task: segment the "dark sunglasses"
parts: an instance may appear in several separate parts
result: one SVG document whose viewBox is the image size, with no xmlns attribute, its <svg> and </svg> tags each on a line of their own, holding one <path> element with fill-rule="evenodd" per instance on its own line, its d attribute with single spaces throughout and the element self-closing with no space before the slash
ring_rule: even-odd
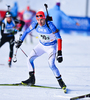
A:
<svg viewBox="0 0 90 100">
<path fill-rule="evenodd" d="M 44 17 L 41 15 L 36 15 L 36 17 Z"/>
</svg>

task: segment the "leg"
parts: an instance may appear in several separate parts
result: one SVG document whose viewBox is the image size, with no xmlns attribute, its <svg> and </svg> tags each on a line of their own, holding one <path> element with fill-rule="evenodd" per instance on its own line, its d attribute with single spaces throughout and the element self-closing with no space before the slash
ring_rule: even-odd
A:
<svg viewBox="0 0 90 100">
<path fill-rule="evenodd" d="M 0 49 L 5 42 L 6 42 L 6 38 L 1 38 L 0 41 Z"/>
<path fill-rule="evenodd" d="M 31 85 L 35 84 L 35 75 L 33 74 L 35 74 L 34 61 L 37 57 L 41 56 L 44 52 L 44 51 L 41 46 L 41 44 L 38 44 L 31 52 L 27 60 L 28 70 L 29 68 L 29 77 L 30 75 L 29 79 L 26 80 L 21 82 L 22 84 L 26 84 Z"/>
<path fill-rule="evenodd" d="M 10 48 L 9 58 L 8 63 L 10 68 L 11 67 L 11 63 L 13 55 L 13 51 L 14 43 L 13 42 L 15 38 L 14 39 L 14 35 L 13 37 L 9 37 L 8 39 Z"/>
<path fill-rule="evenodd" d="M 49 65 L 55 76 L 58 82 L 61 87 L 62 88 L 64 88 L 62 89 L 66 88 L 66 86 L 62 79 L 58 69 L 55 64 L 55 54 L 51 53 L 51 55 L 49 57 L 48 62 L 49 60 Z"/>
<path fill-rule="evenodd" d="M 59 77 L 60 75 L 60 73 L 58 69 L 55 64 L 55 60 L 56 52 L 56 43 L 55 45 L 49 46 L 44 46 L 45 51 L 47 52 L 49 57 L 48 58 L 49 67 L 50 67 L 53 72 L 55 76 L 55 77 Z"/>
<path fill-rule="evenodd" d="M 61 87 L 62 88 L 66 88 L 66 86 L 62 79 L 59 71 L 55 64 L 56 50 L 56 46 L 55 45 L 48 48 L 48 52 L 47 52 L 49 55 L 49 60 L 48 58 L 49 65 L 55 76 L 58 82 Z"/>
<path fill-rule="evenodd" d="M 9 57 L 12 58 L 13 56 L 13 49 L 14 45 L 13 40 L 14 42 L 14 37 L 13 37 L 9 40 L 10 50 Z"/>
<path fill-rule="evenodd" d="M 35 71 L 34 64 L 35 63 L 33 63 L 35 59 L 45 53 L 45 51 L 43 49 L 42 45 L 40 43 L 33 49 L 28 57 L 27 61 L 27 65 L 29 70 L 29 72 L 34 71 Z"/>
</svg>

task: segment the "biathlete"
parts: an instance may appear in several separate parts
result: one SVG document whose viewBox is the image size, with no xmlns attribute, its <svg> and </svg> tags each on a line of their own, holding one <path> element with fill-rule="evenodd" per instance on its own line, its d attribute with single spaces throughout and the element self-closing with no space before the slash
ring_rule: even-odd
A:
<svg viewBox="0 0 90 100">
<path fill-rule="evenodd" d="M 48 54 L 48 59 L 49 65 L 55 76 L 58 82 L 61 87 L 62 88 L 66 88 L 66 86 L 63 80 L 62 79 L 61 75 L 58 69 L 55 64 L 55 58 L 58 58 L 57 59 L 60 64 L 63 60 L 62 53 L 62 40 L 60 35 L 57 29 L 51 21 L 46 21 L 46 19 L 45 15 L 43 11 L 40 11 L 36 13 L 36 18 L 37 22 L 33 22 L 27 30 L 25 31 L 20 39 L 20 40 L 17 41 L 16 48 L 19 48 L 24 40 L 27 34 L 31 32 L 34 29 L 36 29 L 37 33 L 38 31 L 39 42 L 37 46 L 33 49 L 28 57 L 27 61 L 27 65 L 29 69 L 29 79 L 26 80 L 21 82 L 22 84 L 33 85 L 35 84 L 35 73 L 34 60 L 43 54 L 46 53 Z M 57 51 L 57 47 L 58 45 L 58 49 Z M 56 57 L 56 53 L 57 53 L 57 57 Z"/>
<path fill-rule="evenodd" d="M 16 24 L 19 24 L 17 23 L 21 24 L 21 27 L 17 30 L 21 31 L 25 23 L 23 22 L 25 21 L 17 20 L 13 20 L 10 12 L 8 11 L 7 10 L 5 17 L 6 18 L 2 21 L 1 26 L 1 35 L 0 44 L 0 48 L 3 47 L 1 46 L 7 42 L 9 42 L 10 51 L 9 55 L 8 64 L 10 68 L 11 66 L 11 65 L 13 54 L 14 41 L 15 39 L 14 35 L 17 33 Z"/>
</svg>

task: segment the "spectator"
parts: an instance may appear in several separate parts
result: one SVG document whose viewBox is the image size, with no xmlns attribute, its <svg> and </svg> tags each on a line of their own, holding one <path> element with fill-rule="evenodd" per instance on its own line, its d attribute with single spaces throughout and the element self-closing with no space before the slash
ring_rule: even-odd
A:
<svg viewBox="0 0 90 100">
<path fill-rule="evenodd" d="M 33 9 L 32 11 L 28 5 L 26 10 L 22 12 L 23 15 L 23 19 L 25 23 L 24 27 L 24 31 L 25 30 L 29 27 L 32 22 L 34 17 L 35 17 L 36 13 Z M 32 35 L 30 35 L 30 40 L 32 44 Z M 26 40 L 25 39 L 25 41 L 26 41 Z"/>
<path fill-rule="evenodd" d="M 13 19 L 16 19 L 18 15 L 18 6 L 17 2 L 14 2 L 14 5 L 10 11 L 12 15 Z"/>
<path fill-rule="evenodd" d="M 68 21 L 73 24 L 75 24 L 79 26 L 79 22 L 78 24 L 75 20 L 72 19 L 68 16 L 62 11 L 61 12 L 60 5 L 61 5 L 60 2 L 57 2 L 55 6 L 51 9 L 50 9 L 48 13 L 49 13 L 50 17 L 51 15 L 53 19 L 53 22 L 56 27 L 60 32 L 61 28 L 61 22 L 62 18 Z"/>
</svg>

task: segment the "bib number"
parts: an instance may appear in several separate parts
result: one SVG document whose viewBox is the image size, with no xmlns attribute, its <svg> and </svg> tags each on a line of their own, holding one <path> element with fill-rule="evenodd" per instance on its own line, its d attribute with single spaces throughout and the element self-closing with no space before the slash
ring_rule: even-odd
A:
<svg viewBox="0 0 90 100">
<path fill-rule="evenodd" d="M 51 38 L 48 36 L 44 35 L 40 35 L 40 37 L 44 40 L 49 40 Z"/>
</svg>

